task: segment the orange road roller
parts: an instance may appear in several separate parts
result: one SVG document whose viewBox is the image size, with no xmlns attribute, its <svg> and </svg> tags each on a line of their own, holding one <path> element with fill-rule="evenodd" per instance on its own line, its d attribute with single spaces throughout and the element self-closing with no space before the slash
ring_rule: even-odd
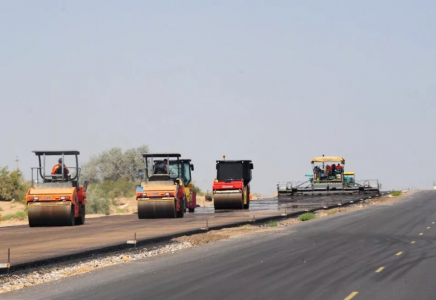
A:
<svg viewBox="0 0 436 300">
<path fill-rule="evenodd" d="M 85 214 L 87 181 L 81 187 L 79 183 L 80 171 L 78 160 L 79 151 L 73 150 L 69 151 L 33 151 L 38 158 L 39 163 L 39 167 L 32 168 L 32 187 L 27 191 L 26 198 L 29 227 L 54 225 L 57 226 L 66 226 L 83 225 L 85 222 Z M 65 159 L 74 166 L 67 166 Z M 54 166 L 47 168 L 47 164 L 54 164 Z"/>
<path fill-rule="evenodd" d="M 185 193 L 185 189 L 180 159 L 181 155 L 176 153 L 160 153 L 156 154 L 144 153 L 143 155 L 145 162 L 145 173 L 141 171 L 139 172 L 142 179 L 141 185 L 137 187 L 136 193 L 136 197 L 138 205 L 138 219 L 163 218 L 183 218 L 186 208 L 187 198 Z"/>
</svg>

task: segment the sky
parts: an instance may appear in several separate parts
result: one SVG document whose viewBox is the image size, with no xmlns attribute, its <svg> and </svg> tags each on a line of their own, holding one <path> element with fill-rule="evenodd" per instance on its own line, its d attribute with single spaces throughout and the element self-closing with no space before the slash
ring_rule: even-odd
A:
<svg viewBox="0 0 436 300">
<path fill-rule="evenodd" d="M 16 156 L 27 178 L 38 161 L 31 150 L 77 149 L 81 151 L 80 162 L 85 163 L 89 158 L 113 147 L 127 149 L 148 145 L 151 152 L 178 152 L 195 163 L 193 179 L 204 190 L 210 189 L 215 175 L 215 162 L 225 154 L 228 159 L 250 159 L 254 162 L 252 193 L 274 194 L 277 182 L 304 180 L 304 175 L 311 172 L 311 158 L 322 155 L 343 156 L 346 160 L 345 170 L 356 172 L 356 179 L 379 179 L 385 189 L 415 188 L 428 189 L 436 182 L 436 120 L 436 2 L 428 0 L 416 1 L 392 0 L 374 1 L 293 1 L 289 0 L 151 1 L 25 1 L 5 0 L 0 2 L 0 165 L 14 169 Z"/>
</svg>

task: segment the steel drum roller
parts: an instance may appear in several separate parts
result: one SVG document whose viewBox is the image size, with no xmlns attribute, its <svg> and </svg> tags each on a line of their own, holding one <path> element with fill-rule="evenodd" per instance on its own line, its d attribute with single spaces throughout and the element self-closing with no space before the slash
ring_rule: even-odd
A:
<svg viewBox="0 0 436 300">
<path fill-rule="evenodd" d="M 176 218 L 176 212 L 175 203 L 173 199 L 170 200 L 148 200 L 138 201 L 138 219 L 163 218 Z"/>
<path fill-rule="evenodd" d="M 70 226 L 74 225 L 74 212 L 71 205 L 28 205 L 28 214 L 29 224 L 32 226 L 57 225 L 63 225 Z"/>
<path fill-rule="evenodd" d="M 243 196 L 242 192 L 235 193 L 233 192 L 231 193 L 218 193 L 214 194 L 214 205 L 215 209 L 243 209 Z"/>
</svg>

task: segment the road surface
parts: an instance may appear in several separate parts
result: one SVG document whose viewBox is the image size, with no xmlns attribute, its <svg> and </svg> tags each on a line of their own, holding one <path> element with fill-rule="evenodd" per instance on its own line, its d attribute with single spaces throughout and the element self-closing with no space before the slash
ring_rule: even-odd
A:
<svg viewBox="0 0 436 300">
<path fill-rule="evenodd" d="M 278 203 L 277 198 L 252 201 L 250 210 L 214 211 L 213 207 L 197 208 L 195 213 L 186 213 L 184 219 L 138 219 L 137 215 L 112 216 L 87 219 L 85 225 L 70 227 L 35 227 L 31 228 L 26 225 L 6 227 L 0 228 L 0 263 L 6 262 L 8 248 L 11 248 L 11 265 L 14 266 L 47 260 L 67 255 L 76 255 L 85 251 L 92 251 L 117 245 L 125 245 L 127 240 L 133 240 L 135 232 L 139 241 L 144 241 L 168 237 L 198 231 L 206 226 L 206 219 L 209 227 L 219 227 L 246 222 L 254 218 L 258 221 L 264 218 L 279 216 L 283 213 L 303 212 L 308 209 L 320 208 L 349 202 L 363 196 L 356 195 L 352 197 L 346 196 L 336 197 L 306 197 L 294 199 Z"/>
<path fill-rule="evenodd" d="M 374 205 L 369 208 L 307 222 L 294 226 L 280 228 L 273 233 L 230 239 L 146 260 L 123 264 L 98 270 L 90 273 L 28 288 L 18 291 L 0 295 L 0 299 L 187 299 L 387 299 L 435 299 L 436 286 L 433 282 L 436 274 L 436 190 L 413 194 L 405 201 L 391 205 Z"/>
</svg>

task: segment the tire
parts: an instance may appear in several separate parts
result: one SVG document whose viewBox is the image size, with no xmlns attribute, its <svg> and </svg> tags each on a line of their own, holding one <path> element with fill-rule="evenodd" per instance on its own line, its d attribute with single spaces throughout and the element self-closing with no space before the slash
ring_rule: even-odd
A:
<svg viewBox="0 0 436 300">
<path fill-rule="evenodd" d="M 75 219 L 75 223 L 78 225 L 84 225 L 85 223 L 85 217 L 86 213 L 85 206 L 86 205 L 80 204 L 79 208 L 79 212 L 80 216 L 76 218 Z"/>
<path fill-rule="evenodd" d="M 249 209 L 250 200 L 249 197 L 249 191 L 247 186 L 244 190 L 243 195 L 243 202 L 247 202 L 247 204 L 243 204 L 243 209 Z"/>
<path fill-rule="evenodd" d="M 196 208 L 189 208 L 189 211 L 190 213 L 194 213 L 195 209 Z"/>
<path fill-rule="evenodd" d="M 176 211 L 176 218 L 183 218 L 184 216 L 185 211 L 186 209 L 185 205 L 185 201 L 182 201 L 181 204 L 180 210 L 178 211 Z"/>
<path fill-rule="evenodd" d="M 66 225 L 71 226 L 75 226 L 75 206 L 73 205 L 71 205 L 70 219 L 68 224 Z"/>
</svg>

